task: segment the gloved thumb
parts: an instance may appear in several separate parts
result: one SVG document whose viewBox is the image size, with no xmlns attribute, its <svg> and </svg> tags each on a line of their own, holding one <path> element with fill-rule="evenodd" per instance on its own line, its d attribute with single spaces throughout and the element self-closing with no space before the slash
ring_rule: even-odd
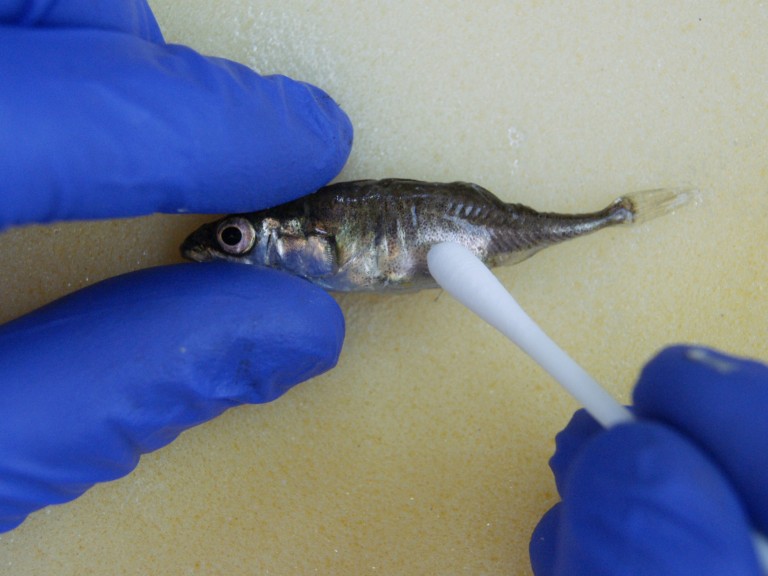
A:
<svg viewBox="0 0 768 576">
<path fill-rule="evenodd" d="M 562 483 L 562 502 L 544 517 L 534 533 L 530 545 L 531 562 L 536 576 L 570 576 L 692 574 L 699 576 L 730 574 L 756 576 L 761 574 L 753 548 L 747 517 L 733 488 L 715 465 L 693 445 L 670 429 L 658 424 L 642 422 L 614 427 L 591 438 L 574 459 Z"/>
<path fill-rule="evenodd" d="M 137 463 L 140 455 L 165 445 L 185 429 L 209 419 L 239 403 L 256 403 L 272 401 L 294 385 L 335 366 L 344 336 L 344 320 L 334 300 L 316 286 L 278 272 L 228 264 L 164 266 L 115 277 L 68 296 L 0 328 L 0 531 L 11 529 L 37 508 L 74 499 L 96 482 L 111 480 L 127 474 Z"/>
<path fill-rule="evenodd" d="M 768 403 L 768 366 L 757 361 L 735 357 L 701 347 L 676 346 L 665 349 L 644 368 L 633 394 L 639 416 L 663 422 L 693 440 L 717 462 L 742 496 L 752 518 L 753 525 L 764 533 L 768 531 L 768 491 L 765 480 L 768 467 L 768 419 L 765 414 Z"/>
</svg>

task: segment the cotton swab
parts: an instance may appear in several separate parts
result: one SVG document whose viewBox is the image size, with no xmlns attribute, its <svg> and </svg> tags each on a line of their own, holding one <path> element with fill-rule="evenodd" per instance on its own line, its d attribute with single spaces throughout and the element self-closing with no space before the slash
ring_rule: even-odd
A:
<svg viewBox="0 0 768 576">
<path fill-rule="evenodd" d="M 469 250 L 455 243 L 442 243 L 432 247 L 428 255 L 428 264 L 430 272 L 439 285 L 461 303 L 506 336 L 532 358 L 572 395 L 601 425 L 607 428 L 616 424 L 633 420 L 632 414 L 618 402 L 545 334 L 541 328 L 531 319 L 485 265 Z"/>
<path fill-rule="evenodd" d="M 530 318 L 487 267 L 470 251 L 461 245 L 453 243 L 441 243 L 432 247 L 428 254 L 429 271 L 438 284 L 453 297 L 507 337 L 533 359 L 562 386 L 605 428 L 634 420 L 634 416 L 572 359 Z M 757 532 L 753 532 L 753 542 L 763 573 L 768 575 L 768 538 Z"/>
</svg>

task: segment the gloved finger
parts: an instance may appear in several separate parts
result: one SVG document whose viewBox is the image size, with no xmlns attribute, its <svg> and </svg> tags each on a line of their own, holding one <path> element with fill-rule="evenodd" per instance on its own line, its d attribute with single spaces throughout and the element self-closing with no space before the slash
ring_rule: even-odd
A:
<svg viewBox="0 0 768 576">
<path fill-rule="evenodd" d="M 348 118 L 328 95 L 317 88 L 282 77 L 261 77 L 244 66 L 216 58 L 206 58 L 182 46 L 158 45 L 127 34 L 87 29 L 36 29 L 4 28 L 0 34 L 0 78 L 13 78 L 0 89 L 0 161 L 4 193 L 0 203 L 0 229 L 10 224 L 56 220 L 132 216 L 156 212 L 189 212 L 212 213 L 249 211 L 281 203 L 313 191 L 333 178 L 342 167 L 351 147 L 352 131 Z"/>
<path fill-rule="evenodd" d="M 534 530 L 529 543 L 529 555 L 532 569 L 535 576 L 555 576 L 555 561 L 557 553 L 557 535 L 560 518 L 562 503 L 557 503 L 548 511 L 544 514 Z"/>
<path fill-rule="evenodd" d="M 602 426 L 584 409 L 579 409 L 574 414 L 565 428 L 555 436 L 556 450 L 549 463 L 555 479 L 558 493 L 562 495 L 563 491 L 563 483 L 573 460 L 587 441 L 603 430 Z"/>
<path fill-rule="evenodd" d="M 635 575 L 696 574 L 700 576 L 730 574 L 757 576 L 761 574 L 752 545 L 747 516 L 733 488 L 717 466 L 686 440 L 670 429 L 658 424 L 643 422 L 618 426 L 593 437 L 574 460 L 564 484 L 563 501 L 557 517 L 557 527 L 548 527 L 548 536 L 556 535 L 555 575 L 572 575 L 631 574 Z"/>
<path fill-rule="evenodd" d="M 160 29 L 150 8 L 145 0 L 122 0 L 118 2 L 111 0 L 4 0 L 0 5 L 0 25 L 13 26 L 61 28 L 75 27 L 117 31 L 135 35 L 146 40 L 161 43 L 163 39 Z"/>
<path fill-rule="evenodd" d="M 700 445 L 722 468 L 744 500 L 756 528 L 768 533 L 768 484 L 765 479 L 768 468 L 768 419 L 765 414 L 768 403 L 768 367 L 762 363 L 734 357 L 699 347 L 678 346 L 664 350 L 645 367 L 634 391 L 634 399 L 637 409 L 642 417 L 663 421 Z"/>
<path fill-rule="evenodd" d="M 159 267 L 112 278 L 83 290 L 0 327 L 0 528 L 6 531 L 21 522 L 27 514 L 46 505 L 64 502 L 79 496 L 94 483 L 123 476 L 136 466 L 139 456 L 167 444 L 183 430 L 213 417 L 235 404 L 270 402 L 296 384 L 335 366 L 345 332 L 343 317 L 334 300 L 324 291 L 304 281 L 275 271 L 222 263 Z"/>
</svg>

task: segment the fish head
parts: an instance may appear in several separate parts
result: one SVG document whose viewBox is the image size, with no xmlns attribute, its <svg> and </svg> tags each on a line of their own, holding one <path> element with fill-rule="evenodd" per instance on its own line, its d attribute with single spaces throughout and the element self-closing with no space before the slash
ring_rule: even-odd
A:
<svg viewBox="0 0 768 576">
<path fill-rule="evenodd" d="M 235 215 L 202 225 L 185 239 L 180 248 L 182 256 L 192 261 L 203 262 L 217 260 L 251 263 L 251 254 L 258 243 L 257 232 L 252 222 L 244 216 Z"/>
</svg>

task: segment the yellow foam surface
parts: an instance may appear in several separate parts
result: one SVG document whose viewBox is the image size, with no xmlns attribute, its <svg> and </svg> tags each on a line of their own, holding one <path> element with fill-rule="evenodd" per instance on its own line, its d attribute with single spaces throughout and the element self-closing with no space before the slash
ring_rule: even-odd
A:
<svg viewBox="0 0 768 576">
<path fill-rule="evenodd" d="M 497 274 L 527 311 L 571 355 L 624 402 L 641 367 L 662 345 L 682 340 L 768 359 L 767 296 L 768 134 L 768 7 L 757 2 L 598 2 L 405 1 L 327 2 L 297 0 L 156 0 L 151 2 L 168 40 L 240 61 L 264 73 L 282 73 L 323 86 L 348 111 L 357 130 L 354 151 L 341 179 L 389 177 L 475 181 L 506 199 L 544 210 L 575 211 L 599 209 L 625 191 L 689 184 L 704 190 L 703 203 L 637 227 L 610 230 L 551 249 Z M 558 500 L 547 465 L 555 434 L 567 421 L 576 405 L 510 343 L 444 294 L 432 291 L 402 296 L 338 295 L 347 320 L 347 339 L 338 367 L 269 405 L 238 408 L 181 436 L 174 444 L 145 457 L 129 477 L 94 488 L 77 501 L 34 513 L 20 528 L 0 536 L 0 575 L 375 574 L 530 574 L 527 553 L 528 536 L 542 513 Z M 12 230 L 0 235 L 1 320 L 11 319 L 70 291 L 121 272 L 178 260 L 177 245 L 205 216 L 154 216 L 135 220 L 61 224 Z"/>
</svg>

